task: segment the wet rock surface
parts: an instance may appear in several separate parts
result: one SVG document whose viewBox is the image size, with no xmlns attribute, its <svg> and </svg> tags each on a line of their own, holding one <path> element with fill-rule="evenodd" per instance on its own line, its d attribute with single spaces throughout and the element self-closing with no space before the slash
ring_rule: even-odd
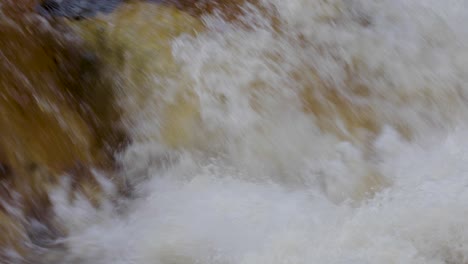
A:
<svg viewBox="0 0 468 264">
<path fill-rule="evenodd" d="M 131 3 L 124 3 L 113 13 L 97 18 L 92 18 L 81 21 L 73 21 L 69 23 L 85 41 L 89 49 L 94 51 L 104 63 L 104 70 L 114 76 L 118 76 L 120 85 L 125 87 L 125 95 L 123 99 L 125 107 L 124 119 L 135 126 L 138 121 L 133 118 L 146 107 L 152 108 L 162 120 L 161 140 L 172 146 L 178 146 L 187 141 L 194 135 L 194 127 L 187 126 L 188 123 L 196 122 L 198 114 L 197 99 L 190 93 L 188 76 L 182 73 L 178 64 L 172 56 L 172 43 L 173 39 L 183 34 L 193 35 L 204 30 L 203 24 L 198 18 L 181 11 L 174 7 L 146 2 L 133 2 Z M 164 98 L 164 94 L 175 93 L 175 102 L 169 103 Z M 172 80 L 176 80 L 181 83 L 180 87 L 171 88 L 166 84 Z M 133 140 L 139 136 L 132 135 Z"/>
<path fill-rule="evenodd" d="M 54 221 L 49 192 L 62 181 L 63 177 L 68 177 L 79 163 L 82 168 L 74 177 L 76 191 L 91 199 L 101 192 L 99 186 L 92 177 L 84 177 L 82 171 L 89 171 L 93 168 L 111 172 L 115 166 L 113 155 L 119 145 L 123 143 L 125 136 L 119 125 L 119 111 L 114 102 L 113 84 L 100 70 L 101 62 L 79 39 L 68 32 L 67 26 L 58 21 L 49 21 L 35 14 L 34 1 L 6 1 L 1 4 L 0 30 L 0 263 L 39 263 L 37 257 L 51 247 L 58 247 L 50 242 L 66 233 Z"/>
</svg>

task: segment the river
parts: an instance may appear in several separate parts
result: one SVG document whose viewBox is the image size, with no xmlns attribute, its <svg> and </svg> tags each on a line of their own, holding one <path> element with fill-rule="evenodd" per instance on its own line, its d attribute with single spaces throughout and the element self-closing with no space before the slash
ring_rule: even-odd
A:
<svg viewBox="0 0 468 264">
<path fill-rule="evenodd" d="M 119 108 L 119 121 L 128 138 L 125 145 L 112 152 L 117 168 L 102 172 L 91 162 L 92 182 L 100 188 L 99 207 L 79 192 L 70 201 L 71 179 L 64 173 L 47 191 L 55 225 L 62 231 L 36 254 L 38 263 L 114 264 L 308 264 L 312 263 L 353 264 L 359 263 L 468 264 L 468 42 L 468 2 L 460 0 L 260 0 L 253 3 L 231 3 L 217 12 L 213 6 L 194 13 L 187 6 L 156 3 L 125 3 L 111 14 L 67 23 L 69 28 L 59 34 L 73 33 L 100 56 L 102 73 L 112 85 L 114 101 L 106 103 Z M 7 263 L 37 263 L 23 258 L 9 247 Z M 129 188 L 124 196 L 118 189 L 122 183 Z M 70 129 L 81 132 L 81 124 Z"/>
</svg>

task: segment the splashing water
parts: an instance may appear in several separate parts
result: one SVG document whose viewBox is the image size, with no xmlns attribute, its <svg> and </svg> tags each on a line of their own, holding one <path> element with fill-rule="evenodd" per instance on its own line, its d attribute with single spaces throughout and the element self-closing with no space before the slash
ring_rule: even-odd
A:
<svg viewBox="0 0 468 264">
<path fill-rule="evenodd" d="M 342 0 L 264 0 L 262 12 L 253 5 L 246 5 L 242 23 L 225 21 L 215 14 L 203 17 L 206 30 L 194 36 L 180 35 L 171 42 L 172 55 L 180 70 L 180 75 L 167 77 L 149 71 L 150 89 L 127 89 L 123 107 L 144 90 L 146 99 L 130 117 L 129 129 L 135 141 L 119 157 L 123 167 L 121 174 L 134 188 L 134 197 L 125 200 L 117 211 L 111 205 L 96 209 L 84 202 L 65 204 L 66 188 L 58 188 L 53 195 L 54 210 L 70 233 L 64 240 L 67 250 L 62 263 L 153 263 L 176 264 L 201 263 L 341 263 L 468 263 L 468 145 L 466 141 L 468 76 L 468 31 L 464 25 L 468 18 L 468 5 L 466 1 Z M 177 103 L 167 111 L 160 110 L 160 98 Z M 168 130 L 163 126 L 166 118 L 182 124 Z M 170 92 L 183 90 L 186 94 L 183 100 Z M 112 184 L 105 182 L 108 192 L 113 193 Z M 150 87 L 159 87 L 162 81 L 166 92 Z"/>
</svg>

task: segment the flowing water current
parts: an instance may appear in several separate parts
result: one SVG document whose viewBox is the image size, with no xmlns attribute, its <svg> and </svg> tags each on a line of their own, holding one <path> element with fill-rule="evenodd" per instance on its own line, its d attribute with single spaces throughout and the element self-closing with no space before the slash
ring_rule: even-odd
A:
<svg viewBox="0 0 468 264">
<path fill-rule="evenodd" d="M 113 176 L 123 178 L 133 189 L 131 197 L 117 197 L 96 209 L 84 198 L 73 203 L 67 202 L 67 183 L 57 186 L 50 195 L 54 212 L 58 220 L 69 231 L 59 242 L 66 245 L 66 253 L 50 257 L 58 263 L 115 264 L 303 264 L 318 263 L 343 264 L 380 263 L 468 264 L 468 26 L 468 0 L 263 0 L 258 3 L 243 5 L 243 14 L 234 20 L 226 20 L 216 13 L 201 16 L 204 29 L 194 34 L 180 34 L 169 39 L 169 49 L 177 73 L 164 73 L 165 64 L 140 68 L 145 80 L 145 85 L 129 84 L 126 70 L 120 70 L 122 96 L 118 102 L 123 111 L 127 131 L 132 139 L 130 145 L 115 155 L 122 168 Z M 114 184 L 96 173 L 98 180 L 109 197 L 116 197 Z M 150 57 L 162 51 L 149 45 Z"/>
</svg>

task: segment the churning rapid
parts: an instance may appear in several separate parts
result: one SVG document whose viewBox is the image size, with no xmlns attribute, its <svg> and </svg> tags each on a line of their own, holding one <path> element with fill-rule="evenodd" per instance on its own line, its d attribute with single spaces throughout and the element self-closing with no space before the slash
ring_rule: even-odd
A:
<svg viewBox="0 0 468 264">
<path fill-rule="evenodd" d="M 130 144 L 114 154 L 119 168 L 108 178 L 95 169 L 93 173 L 103 192 L 100 206 L 95 206 L 83 195 L 69 202 L 70 180 L 65 175 L 49 194 L 55 223 L 65 234 L 51 243 L 58 245 L 41 252 L 41 263 L 126 264 L 268 264 L 353 263 L 468 264 L 468 26 L 468 1 L 457 0 L 263 0 L 252 3 L 245 3 L 232 14 L 223 9 L 202 14 L 185 13 L 162 3 L 124 3 L 111 14 L 101 14 L 95 19 L 70 22 L 70 27 L 103 56 L 102 70 L 113 77 L 116 100 Z M 121 195 L 115 182 L 123 182 L 128 188 L 127 195 Z M 11 249 L 10 256 L 21 257 Z"/>
</svg>

